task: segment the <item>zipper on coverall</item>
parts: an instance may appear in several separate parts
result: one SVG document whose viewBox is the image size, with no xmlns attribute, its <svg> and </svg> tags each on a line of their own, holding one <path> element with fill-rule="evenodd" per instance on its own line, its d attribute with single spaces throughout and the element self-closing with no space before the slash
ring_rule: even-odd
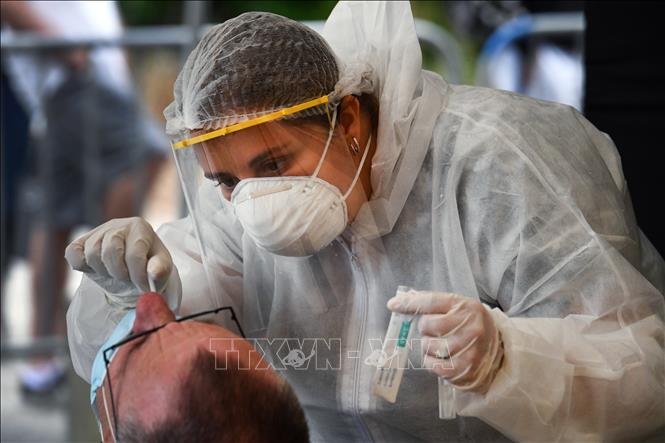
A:
<svg viewBox="0 0 665 443">
<path fill-rule="evenodd" d="M 365 425 L 361 417 L 359 404 L 360 380 L 362 365 L 362 349 L 365 336 L 366 328 L 368 306 L 368 293 L 367 284 L 362 267 L 352 245 L 349 245 L 348 241 L 340 236 L 340 242 L 350 257 L 352 265 L 360 276 L 362 283 L 362 293 L 359 298 L 361 305 L 361 309 L 360 325 L 358 337 L 358 345 L 360 349 L 357 350 L 360 356 L 356 362 L 353 375 L 353 396 L 352 400 L 353 414 L 358 429 L 366 441 L 373 441 L 371 434 Z"/>
</svg>

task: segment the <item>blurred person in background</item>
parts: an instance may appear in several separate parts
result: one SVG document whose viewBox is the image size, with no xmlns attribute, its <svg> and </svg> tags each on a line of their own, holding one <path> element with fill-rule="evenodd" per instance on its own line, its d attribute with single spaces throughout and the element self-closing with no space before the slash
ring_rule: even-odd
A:
<svg viewBox="0 0 665 443">
<path fill-rule="evenodd" d="M 86 49 L 78 48 L 48 52 L 14 53 L 6 58 L 10 78 L 30 114 L 32 134 L 36 143 L 29 163 L 35 178 L 26 196 L 33 207 L 31 216 L 32 230 L 29 253 L 32 270 L 32 336 L 37 338 L 64 334 L 65 301 L 63 295 L 65 276 L 64 248 L 74 228 L 81 225 L 95 225 L 104 220 L 138 214 L 148 187 L 165 157 L 168 145 L 156 124 L 145 115 L 134 93 L 129 70 L 124 54 L 117 48 Z M 3 38 L 12 38 L 13 31 L 30 32 L 59 39 L 118 37 L 123 33 L 121 19 L 115 2 L 18 1 L 2 3 Z M 66 365 L 53 357 L 46 356 L 30 362 L 20 375 L 23 392 L 42 393 L 51 391 L 64 377 Z"/>
</svg>

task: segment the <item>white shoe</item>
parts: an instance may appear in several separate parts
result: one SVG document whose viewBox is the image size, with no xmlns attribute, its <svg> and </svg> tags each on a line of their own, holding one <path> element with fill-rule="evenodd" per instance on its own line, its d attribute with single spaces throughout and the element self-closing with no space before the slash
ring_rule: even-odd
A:
<svg viewBox="0 0 665 443">
<path fill-rule="evenodd" d="M 24 392 L 33 393 L 45 393 L 50 391 L 62 381 L 66 374 L 66 365 L 54 358 L 42 363 L 32 363 L 26 366 L 20 373 L 20 380 L 21 388 Z"/>
</svg>

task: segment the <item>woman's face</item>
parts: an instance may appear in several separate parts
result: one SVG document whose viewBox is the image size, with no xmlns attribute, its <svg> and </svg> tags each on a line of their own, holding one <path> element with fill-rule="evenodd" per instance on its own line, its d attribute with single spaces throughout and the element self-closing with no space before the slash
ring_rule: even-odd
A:
<svg viewBox="0 0 665 443">
<path fill-rule="evenodd" d="M 224 198 L 229 200 L 236 185 L 242 180 L 252 178 L 282 176 L 312 176 L 322 159 L 326 142 L 330 134 L 330 127 L 313 122 L 298 122 L 294 120 L 271 122 L 249 128 L 199 144 L 195 148 L 197 159 L 207 178 L 215 182 Z M 338 188 L 342 195 L 346 193 L 354 178 L 371 131 L 369 120 L 361 115 L 357 98 L 349 96 L 344 98 L 338 109 L 337 122 L 330 141 L 330 145 L 317 176 Z M 349 219 L 353 220 L 359 209 L 371 194 L 369 174 L 374 145 L 372 144 L 360 178 L 347 200 Z M 355 136 L 361 149 L 356 154 L 351 148 Z"/>
</svg>

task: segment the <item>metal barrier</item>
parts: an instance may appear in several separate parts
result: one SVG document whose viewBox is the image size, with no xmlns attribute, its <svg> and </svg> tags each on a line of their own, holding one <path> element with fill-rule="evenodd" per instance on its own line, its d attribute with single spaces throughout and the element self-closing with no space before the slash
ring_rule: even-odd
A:
<svg viewBox="0 0 665 443">
<path fill-rule="evenodd" d="M 501 25 L 487 40 L 481 50 L 476 67 L 476 85 L 488 85 L 488 67 L 490 59 L 507 47 L 520 39 L 527 38 L 539 38 L 563 35 L 572 35 L 578 38 L 581 43 L 585 28 L 584 13 L 544 13 L 519 16 Z"/>
<path fill-rule="evenodd" d="M 212 24 L 195 27 L 184 25 L 149 27 L 133 27 L 126 30 L 123 36 L 116 38 L 85 38 L 73 40 L 69 39 L 47 39 L 41 36 L 32 34 L 19 34 L 10 40 L 2 42 L 1 47 L 3 51 L 21 52 L 26 51 L 48 51 L 72 48 L 79 48 L 86 49 L 117 46 L 128 48 L 173 47 L 182 48 L 185 55 L 189 53 L 190 49 Z M 446 63 L 448 70 L 447 80 L 454 84 L 462 81 L 462 52 L 459 44 L 451 34 L 436 24 L 427 20 L 415 19 L 416 31 L 421 44 L 433 48 L 437 56 Z M 324 21 L 305 21 L 303 23 L 320 33 L 325 23 Z"/>
</svg>

